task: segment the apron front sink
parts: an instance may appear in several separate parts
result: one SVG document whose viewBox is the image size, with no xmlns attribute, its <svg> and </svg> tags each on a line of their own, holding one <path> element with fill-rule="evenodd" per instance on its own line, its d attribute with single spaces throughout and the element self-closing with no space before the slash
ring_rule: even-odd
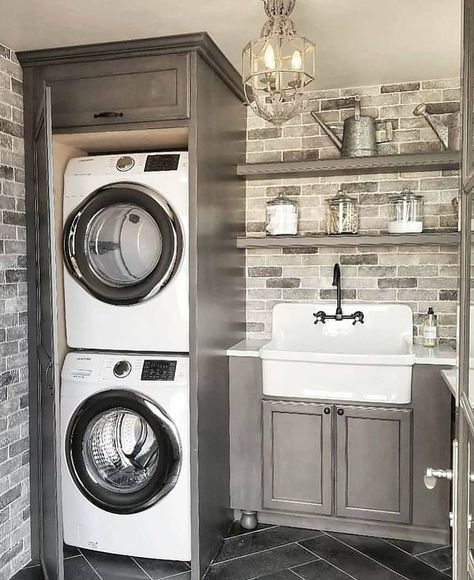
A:
<svg viewBox="0 0 474 580">
<path fill-rule="evenodd" d="M 413 325 L 411 309 L 406 305 L 348 303 L 344 309 L 347 313 L 360 310 L 364 313 L 364 324 L 355 324 L 350 320 L 337 321 L 333 320 L 315 324 L 313 314 L 321 310 L 333 315 L 334 306 L 330 303 L 314 303 L 310 304 L 279 304 L 274 308 L 272 340 L 260 349 L 263 373 L 263 391 L 266 395 L 283 397 L 405 404 L 411 402 L 412 371 L 415 360 L 413 345 Z"/>
</svg>

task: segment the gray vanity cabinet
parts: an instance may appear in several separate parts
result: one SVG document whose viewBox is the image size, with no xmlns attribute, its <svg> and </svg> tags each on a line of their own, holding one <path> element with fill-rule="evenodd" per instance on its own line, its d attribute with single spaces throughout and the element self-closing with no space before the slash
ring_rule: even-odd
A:
<svg viewBox="0 0 474 580">
<path fill-rule="evenodd" d="M 411 474 L 411 437 L 412 409 L 374 408 L 354 406 L 338 406 L 336 414 L 336 515 L 346 517 L 390 522 L 409 523 L 410 518 Z"/>
<path fill-rule="evenodd" d="M 261 361 L 259 357 L 230 357 L 230 473 L 231 507 L 238 512 L 255 511 L 260 522 L 272 524 L 307 527 L 346 533 L 359 533 L 379 537 L 405 538 L 415 541 L 442 543 L 449 542 L 448 516 L 450 504 L 450 489 L 447 482 L 429 491 L 424 484 L 424 473 L 428 466 L 450 465 L 451 448 L 451 394 L 444 383 L 438 365 L 415 365 L 413 373 L 412 401 L 410 405 L 392 406 L 266 398 L 263 392 Z"/>
<path fill-rule="evenodd" d="M 78 63 L 56 64 L 47 68 L 45 72 L 48 84 L 52 89 L 54 117 L 54 127 L 61 128 L 114 124 L 118 122 L 122 124 L 130 123 L 185 119 L 190 116 L 190 54 L 166 54 L 150 56 Z"/>
<path fill-rule="evenodd" d="M 263 401 L 263 503 L 265 508 L 287 511 L 320 514 L 332 514 L 332 430 L 331 407 L 326 405 L 306 403 Z"/>
</svg>

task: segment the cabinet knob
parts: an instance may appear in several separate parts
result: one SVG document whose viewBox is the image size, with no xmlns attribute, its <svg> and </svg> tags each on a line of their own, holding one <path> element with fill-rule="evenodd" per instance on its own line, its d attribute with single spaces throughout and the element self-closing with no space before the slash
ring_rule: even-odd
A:
<svg viewBox="0 0 474 580">
<path fill-rule="evenodd" d="M 338 408 L 337 413 L 339 416 L 343 416 L 344 415 L 344 411 L 343 409 L 339 409 Z"/>
<path fill-rule="evenodd" d="M 329 415 L 331 411 L 332 410 L 328 407 L 327 406 L 324 410 L 324 414 Z"/>
</svg>

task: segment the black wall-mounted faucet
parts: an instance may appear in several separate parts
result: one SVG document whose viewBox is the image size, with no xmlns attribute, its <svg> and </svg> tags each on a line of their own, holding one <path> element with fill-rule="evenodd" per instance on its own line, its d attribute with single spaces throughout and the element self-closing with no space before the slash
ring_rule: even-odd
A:
<svg viewBox="0 0 474 580">
<path fill-rule="evenodd" d="M 341 277 L 340 266 L 337 262 L 334 267 L 333 274 L 333 280 L 332 285 L 336 287 L 336 301 L 337 299 L 335 318 L 337 320 L 342 320 L 343 318 L 342 307 L 341 302 L 342 304 L 342 298 Z"/>
<path fill-rule="evenodd" d="M 342 297 L 341 274 L 339 263 L 336 263 L 333 272 L 333 280 L 332 284 L 336 289 L 336 311 L 334 315 L 329 315 L 324 311 L 320 311 L 312 314 L 315 318 L 314 324 L 322 323 L 325 324 L 326 320 L 333 320 L 340 321 L 349 319 L 353 321 L 353 326 L 359 322 L 362 324 L 364 323 L 364 315 L 361 311 L 357 311 L 350 315 L 343 315 L 342 306 Z"/>
</svg>

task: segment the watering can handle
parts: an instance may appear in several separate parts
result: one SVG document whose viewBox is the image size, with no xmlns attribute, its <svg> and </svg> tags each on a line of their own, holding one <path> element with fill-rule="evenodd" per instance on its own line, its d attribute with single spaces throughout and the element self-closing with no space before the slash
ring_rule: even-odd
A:
<svg viewBox="0 0 474 580">
<path fill-rule="evenodd" d="M 394 132 L 393 129 L 393 124 L 391 120 L 387 120 L 385 123 L 386 133 L 388 143 L 393 141 Z"/>
<path fill-rule="evenodd" d="M 354 116 L 357 121 L 359 121 L 361 117 L 361 98 L 360 96 L 356 96 L 355 99 L 355 114 Z"/>
</svg>

